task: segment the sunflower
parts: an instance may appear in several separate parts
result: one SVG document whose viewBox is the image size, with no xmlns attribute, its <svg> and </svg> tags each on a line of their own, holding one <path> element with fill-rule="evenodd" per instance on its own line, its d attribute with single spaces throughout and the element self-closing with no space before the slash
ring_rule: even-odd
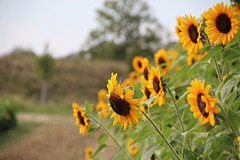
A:
<svg viewBox="0 0 240 160">
<path fill-rule="evenodd" d="M 104 116 L 108 116 L 109 115 L 109 111 L 103 111 L 107 109 L 108 109 L 108 105 L 103 101 L 99 101 L 97 105 L 96 104 L 96 109 L 98 112 L 102 112 L 100 114 L 100 118 L 102 118 Z"/>
<path fill-rule="evenodd" d="M 147 58 L 143 58 L 143 67 L 144 65 L 143 69 L 143 73 L 145 80 L 148 80 L 149 72 L 149 60 Z"/>
<path fill-rule="evenodd" d="M 127 147 L 128 151 L 132 154 L 137 154 L 139 146 L 138 148 L 138 145 L 134 144 L 133 146 L 132 144 L 134 140 L 133 138 L 129 138 L 127 145 Z"/>
<path fill-rule="evenodd" d="M 123 87 L 133 86 L 133 82 L 134 83 L 131 78 L 127 78 L 123 81 L 122 86 Z"/>
<path fill-rule="evenodd" d="M 194 80 L 196 81 L 192 80 L 191 85 L 193 87 L 189 87 L 186 89 L 190 92 L 187 96 L 188 103 L 189 103 L 191 107 L 190 110 L 191 111 L 193 112 L 193 117 L 197 119 L 198 118 L 200 117 L 200 121 L 202 125 L 208 122 L 213 126 L 215 125 L 215 122 L 214 113 L 220 113 L 220 110 L 214 106 L 217 101 L 219 100 L 216 98 L 212 98 L 209 94 L 210 85 L 207 86 L 205 90 L 204 88 L 205 82 L 205 78 L 202 83 L 201 81 L 196 79 Z"/>
<path fill-rule="evenodd" d="M 87 147 L 85 150 L 85 158 L 88 160 L 94 160 L 89 158 L 93 152 L 91 147 Z"/>
<path fill-rule="evenodd" d="M 138 112 L 142 111 L 141 110 L 140 108 L 136 107 L 136 103 L 137 104 L 142 100 L 138 99 L 132 99 L 134 92 L 130 89 L 125 90 L 124 93 L 126 94 L 123 94 L 123 89 L 117 82 L 116 77 L 117 79 L 117 74 L 113 74 L 112 72 L 111 77 L 112 78 L 108 80 L 107 89 L 108 87 L 108 92 L 107 97 L 109 98 L 110 106 L 111 107 L 110 110 L 113 110 L 113 115 L 112 113 L 111 118 L 115 117 L 113 124 L 113 126 L 116 125 L 120 120 L 121 126 L 124 124 L 124 131 L 127 127 L 128 129 L 128 122 L 131 128 L 132 130 L 133 128 L 133 122 L 137 124 L 139 124 L 138 117 L 142 117 L 141 116 Z"/>
<path fill-rule="evenodd" d="M 129 76 L 133 83 L 137 82 L 140 76 L 136 71 L 133 71 L 129 73 Z"/>
<path fill-rule="evenodd" d="M 234 36 L 237 32 L 239 28 L 239 23 L 238 18 L 234 9 L 232 6 L 227 6 L 227 3 L 224 7 L 224 5 L 223 1 L 220 5 L 219 3 L 213 6 L 213 8 L 214 9 L 210 8 L 206 17 L 206 22 L 207 26 L 205 30 L 209 37 L 209 39 L 213 44 L 213 42 L 217 42 L 217 44 L 223 43 L 223 45 L 227 44 Z"/>
<path fill-rule="evenodd" d="M 201 27 L 196 20 L 195 15 L 193 18 L 191 14 L 190 15 L 190 19 L 186 14 L 183 18 L 180 26 L 179 27 L 182 32 L 180 34 L 180 42 L 184 43 L 183 44 L 183 47 L 187 49 L 188 53 L 196 53 L 197 51 L 197 49 L 203 48 L 203 44 L 201 39 L 200 30 Z"/>
<path fill-rule="evenodd" d="M 144 72 L 143 71 L 143 64 L 142 60 L 143 62 L 143 57 L 139 56 L 135 56 L 132 61 L 133 67 L 135 70 L 136 71 L 140 73 Z"/>
<path fill-rule="evenodd" d="M 178 16 L 177 18 L 176 16 L 177 24 L 175 27 L 175 32 L 179 37 L 181 30 L 179 28 L 179 27 L 181 24 L 182 17 L 180 16 Z"/>
<path fill-rule="evenodd" d="M 101 89 L 100 91 L 99 89 L 98 96 L 98 101 L 101 102 L 99 101 L 103 102 L 102 101 L 104 102 L 105 101 L 106 93 L 107 93 L 106 89 Z"/>
<path fill-rule="evenodd" d="M 154 102 L 155 103 L 159 102 L 159 106 L 162 106 L 164 100 L 165 103 L 165 94 L 163 86 L 164 86 L 161 79 L 161 75 L 160 72 L 159 67 L 155 68 L 156 67 L 151 67 L 149 78 L 149 83 L 148 87 L 151 93 L 155 96 L 157 96 Z"/>
<path fill-rule="evenodd" d="M 87 116 L 86 118 L 85 112 L 84 112 L 82 107 L 80 107 L 75 103 L 72 104 L 73 112 L 74 112 L 73 114 L 76 119 L 76 125 L 79 125 L 80 126 L 79 133 L 83 135 L 90 126 L 89 127 Z"/>
<path fill-rule="evenodd" d="M 169 61 L 167 52 L 163 49 L 159 49 L 154 55 L 154 59 L 156 66 L 162 65 L 160 66 L 162 71 L 164 72 L 162 73 L 166 73 L 170 68 L 170 61 Z"/>
<path fill-rule="evenodd" d="M 151 93 L 148 87 L 147 82 L 149 81 L 145 80 L 144 76 L 141 77 L 141 81 L 142 93 L 144 94 L 142 98 L 142 101 L 145 101 L 149 99 L 151 95 Z"/>
</svg>

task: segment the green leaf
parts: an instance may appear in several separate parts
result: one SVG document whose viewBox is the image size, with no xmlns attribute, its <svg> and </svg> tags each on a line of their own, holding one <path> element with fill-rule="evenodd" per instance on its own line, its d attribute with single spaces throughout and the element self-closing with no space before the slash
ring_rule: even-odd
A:
<svg viewBox="0 0 240 160">
<path fill-rule="evenodd" d="M 146 148 L 143 154 L 142 155 L 141 160 L 149 160 L 157 148 L 158 148 L 159 144 L 154 144 L 156 143 L 153 144 Z"/>
<path fill-rule="evenodd" d="M 205 62 L 209 60 L 209 59 L 217 54 L 221 53 L 223 49 L 223 48 L 222 44 L 219 44 L 215 46 L 208 52 L 209 53 L 205 55 L 202 59 L 197 62 L 198 63 Z"/>
<path fill-rule="evenodd" d="M 102 145 L 98 146 L 98 148 L 93 152 L 89 158 L 94 158 L 100 151 L 106 147 L 108 146 L 105 144 L 100 144 Z"/>
<path fill-rule="evenodd" d="M 199 73 L 200 69 L 201 66 L 207 63 L 205 62 L 197 62 L 192 66 L 191 67 L 188 71 L 188 77 L 190 78 L 194 76 L 195 74 Z"/>
<path fill-rule="evenodd" d="M 141 103 L 148 105 L 147 106 L 149 107 L 152 101 L 153 102 L 157 96 L 155 96 L 151 94 L 150 98 L 147 100 Z M 151 108 L 152 108 L 152 107 L 151 106 Z"/>
<path fill-rule="evenodd" d="M 227 148 L 231 148 L 233 146 L 234 142 L 234 134 L 232 133 L 230 133 L 226 135 L 222 135 L 219 137 L 215 137 L 211 139 L 212 147 L 210 147 L 214 150 L 219 151 L 226 150 Z"/>
<path fill-rule="evenodd" d="M 89 130 L 88 130 L 87 134 L 90 135 L 96 132 L 96 130 L 97 132 L 100 127 L 101 126 L 92 126 L 94 125 L 90 126 Z"/>
<path fill-rule="evenodd" d="M 239 58 L 240 56 L 240 47 L 238 46 L 234 47 L 230 47 L 224 50 L 223 54 L 222 58 L 223 57 L 224 64 L 225 63 L 232 62 Z"/>
<path fill-rule="evenodd" d="M 85 106 L 88 113 L 91 114 L 93 110 L 93 107 L 89 104 L 87 100 L 85 100 Z"/>
<path fill-rule="evenodd" d="M 237 91 L 234 90 L 231 94 L 230 92 L 230 95 L 226 98 L 225 103 L 226 101 L 227 106 L 231 105 L 235 100 L 237 97 Z"/>
<path fill-rule="evenodd" d="M 187 87 L 190 87 L 190 84 L 186 84 L 188 85 L 183 85 L 179 87 L 175 88 L 176 95 L 179 97 L 180 97 L 187 91 Z"/>
<path fill-rule="evenodd" d="M 170 81 L 167 86 L 170 87 L 174 84 L 179 80 L 187 77 L 187 72 L 189 67 L 185 65 L 183 65 L 172 77 Z"/>
<path fill-rule="evenodd" d="M 150 135 L 156 132 L 154 131 L 150 128 L 143 128 L 139 133 L 137 137 L 134 139 L 133 143 L 135 143 L 140 142 L 140 141 L 145 139 Z"/>
<path fill-rule="evenodd" d="M 108 139 L 109 135 L 105 133 L 104 133 L 100 135 L 97 142 L 99 146 L 100 145 L 102 144 Z"/>
<path fill-rule="evenodd" d="M 240 124 L 240 114 L 238 114 L 238 113 L 231 110 L 229 110 L 228 115 L 230 120 L 234 127 L 236 131 L 238 131 Z"/>
<path fill-rule="evenodd" d="M 139 86 L 140 85 L 135 85 L 134 88 L 134 94 L 133 99 L 141 99 L 143 96 L 143 94 Z"/>
<path fill-rule="evenodd" d="M 111 157 L 110 160 L 116 160 L 123 159 L 119 157 L 122 155 L 122 152 L 118 152 L 118 153 Z"/>
<path fill-rule="evenodd" d="M 184 152 L 184 158 L 187 160 L 195 160 L 199 159 L 197 154 L 187 149 L 184 149 L 183 154 Z M 200 157 L 200 159 L 201 159 L 201 158 Z"/>
<path fill-rule="evenodd" d="M 240 30 L 238 30 L 238 31 L 233 38 L 225 47 L 225 49 L 228 48 L 238 41 L 240 40 Z"/>
<path fill-rule="evenodd" d="M 240 97 L 238 97 L 237 100 L 234 101 L 233 105 L 232 109 L 233 107 L 233 111 L 238 111 L 240 106 Z"/>
<path fill-rule="evenodd" d="M 199 49 L 198 50 L 197 54 L 201 54 L 206 51 L 208 51 L 213 47 L 211 46 L 206 46 L 206 47 Z"/>
<path fill-rule="evenodd" d="M 231 79 L 225 83 L 222 88 L 221 93 L 221 98 L 224 102 L 225 99 L 228 95 L 232 88 L 236 85 L 238 81 L 234 79 Z"/>
</svg>

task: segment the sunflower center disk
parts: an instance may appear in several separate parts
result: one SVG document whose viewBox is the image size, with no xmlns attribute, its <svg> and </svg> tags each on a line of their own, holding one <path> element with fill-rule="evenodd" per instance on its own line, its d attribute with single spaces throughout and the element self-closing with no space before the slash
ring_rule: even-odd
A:
<svg viewBox="0 0 240 160">
<path fill-rule="evenodd" d="M 119 96 L 113 91 L 112 91 L 109 99 L 111 108 L 118 114 L 124 116 L 128 115 L 129 113 L 130 108 L 130 104 L 126 101 L 120 98 L 120 96 Z"/>
<path fill-rule="evenodd" d="M 197 27 L 196 26 L 192 24 L 189 28 L 188 31 L 189 36 L 192 42 L 197 43 L 198 34 Z"/>
<path fill-rule="evenodd" d="M 203 95 L 201 92 L 199 95 L 198 93 L 197 100 L 197 101 L 199 109 L 203 116 L 207 118 L 209 114 L 210 113 L 206 113 L 205 110 L 206 105 L 205 102 L 202 101 L 201 96 Z"/>
<path fill-rule="evenodd" d="M 80 124 L 85 125 L 85 123 L 83 117 L 82 117 L 80 112 L 78 112 L 78 118 L 80 122 Z"/>
<path fill-rule="evenodd" d="M 145 79 L 148 80 L 148 78 L 149 72 L 147 68 L 145 68 L 143 74 Z"/>
<path fill-rule="evenodd" d="M 156 93 L 158 93 L 160 90 L 160 88 L 159 84 L 160 82 L 158 78 L 156 77 L 154 77 L 153 82 L 153 86 Z"/>
<path fill-rule="evenodd" d="M 151 93 L 147 87 L 145 87 L 145 94 L 148 100 L 150 97 Z"/>
<path fill-rule="evenodd" d="M 166 63 L 164 59 L 163 59 L 161 56 L 158 60 L 159 65 Z M 163 66 L 161 66 L 161 68 L 165 68 L 167 66 L 165 65 Z"/>
<path fill-rule="evenodd" d="M 224 33 L 228 33 L 231 29 L 231 21 L 229 17 L 225 14 L 220 14 L 216 19 L 215 21 L 217 29 L 221 32 Z"/>
<path fill-rule="evenodd" d="M 139 60 L 138 63 L 139 68 L 142 68 L 142 64 Z"/>
</svg>

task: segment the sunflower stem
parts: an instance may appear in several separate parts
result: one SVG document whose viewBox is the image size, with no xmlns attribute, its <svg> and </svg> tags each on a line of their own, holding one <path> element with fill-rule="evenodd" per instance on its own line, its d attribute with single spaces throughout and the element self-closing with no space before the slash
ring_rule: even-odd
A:
<svg viewBox="0 0 240 160">
<path fill-rule="evenodd" d="M 185 131 L 181 117 L 180 113 L 179 108 L 173 95 L 169 87 L 165 87 L 167 88 L 167 91 L 170 95 L 174 103 L 175 108 L 176 110 L 178 119 L 180 123 L 181 129 L 182 127 L 182 132 L 186 132 Z M 184 139 L 185 141 L 189 150 L 191 150 L 191 148 L 187 140 L 186 139 L 185 137 Z"/>
<path fill-rule="evenodd" d="M 125 149 L 122 148 L 122 147 L 118 142 L 114 136 L 109 132 L 107 128 L 103 125 L 102 124 L 100 121 L 97 121 L 99 120 L 94 117 L 90 115 L 87 116 L 89 117 L 93 120 L 103 128 L 104 131 L 105 129 L 105 131 L 114 141 L 120 149 L 122 152 L 123 150 L 123 152 L 130 160 L 134 160 Z"/>
<path fill-rule="evenodd" d="M 161 131 L 153 121 L 146 113 L 145 111 L 142 111 L 142 113 L 150 123 L 154 129 L 161 137 L 168 147 L 169 150 L 173 155 L 176 159 L 181 160 L 181 159 L 172 146 L 168 141 L 164 135 Z"/>
<path fill-rule="evenodd" d="M 218 105 L 222 111 L 223 113 L 223 115 L 225 119 L 230 127 L 232 131 L 235 135 L 237 138 L 238 133 L 233 126 L 230 120 L 229 119 L 229 118 L 225 110 L 222 106 L 222 105 L 218 103 L 220 105 Z"/>
<path fill-rule="evenodd" d="M 213 60 L 215 69 L 218 77 L 219 83 L 220 85 L 222 82 L 222 80 L 220 71 L 219 67 L 217 63 L 216 57 L 214 56 L 213 55 Z"/>
</svg>

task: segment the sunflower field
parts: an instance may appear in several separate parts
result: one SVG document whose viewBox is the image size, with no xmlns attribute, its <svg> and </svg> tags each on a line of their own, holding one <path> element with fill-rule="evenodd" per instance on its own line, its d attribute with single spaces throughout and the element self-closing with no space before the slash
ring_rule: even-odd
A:
<svg viewBox="0 0 240 160">
<path fill-rule="evenodd" d="M 76 119 L 76 125 L 80 125 L 79 134 L 92 134 L 101 128 L 105 133 L 100 135 L 97 142 L 98 148 L 93 149 L 89 147 L 85 149 L 86 155 L 86 159 L 98 159 L 98 153 L 103 149 L 107 147 L 112 147 L 105 144 L 105 142 L 108 138 L 112 139 L 119 151 L 110 160 L 124 159 L 137 160 L 161 159 L 165 160 L 174 159 L 182 160 L 197 159 L 240 159 L 240 23 L 239 19 L 240 15 L 240 4 L 232 0 L 231 5 L 222 3 L 219 3 L 211 7 L 198 18 L 188 15 L 177 17 L 176 33 L 179 37 L 179 44 L 172 50 L 159 49 L 156 53 L 153 53 L 153 59 L 138 56 L 134 57 L 132 63 L 134 70 L 129 74 L 129 78 L 121 81 L 117 77 L 117 73 L 112 73 L 108 81 L 105 89 L 100 90 L 98 94 L 98 103 L 96 106 L 89 104 L 86 100 L 84 105 L 79 105 L 73 102 L 73 114 Z"/>
</svg>

